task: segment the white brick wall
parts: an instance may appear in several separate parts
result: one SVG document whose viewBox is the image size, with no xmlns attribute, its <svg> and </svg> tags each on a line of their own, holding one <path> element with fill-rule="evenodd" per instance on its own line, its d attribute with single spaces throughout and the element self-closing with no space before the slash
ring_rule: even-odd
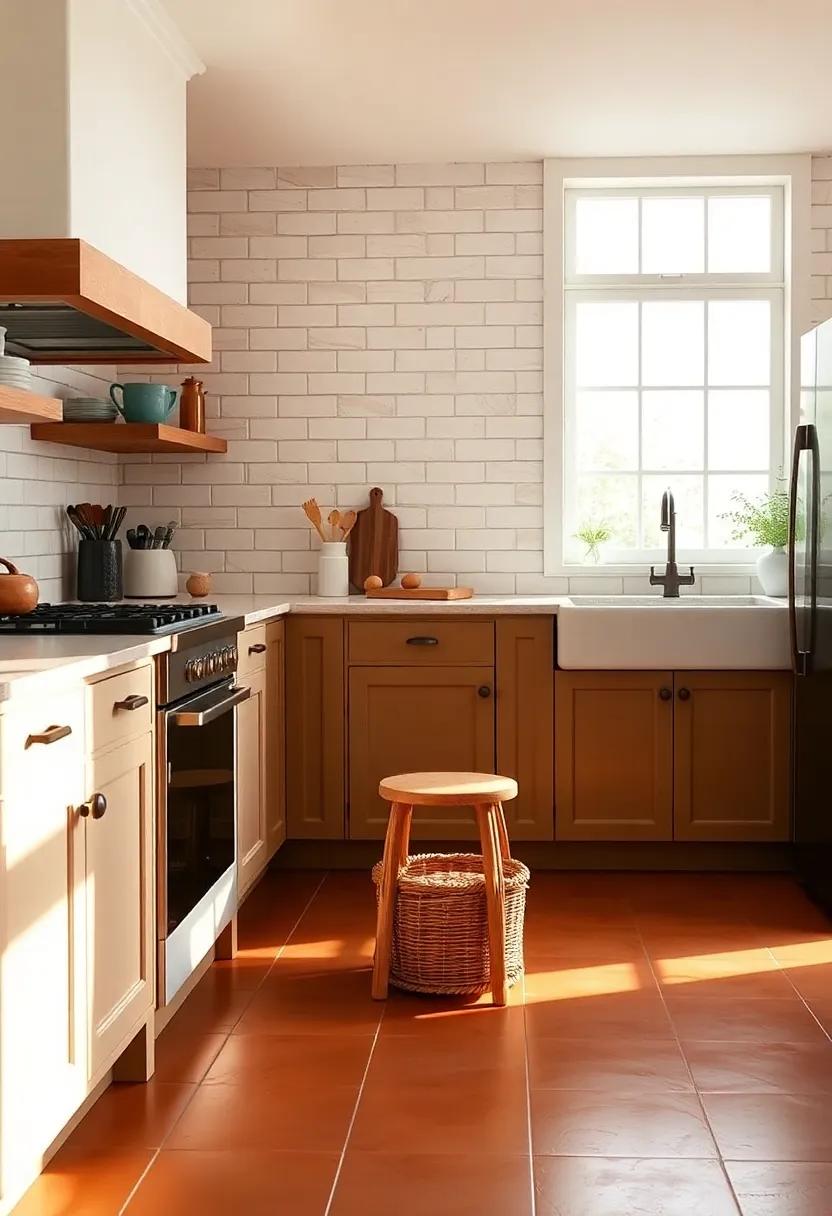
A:
<svg viewBox="0 0 832 1216">
<path fill-rule="evenodd" d="M 65 505 L 84 501 L 116 503 L 120 489 L 116 456 L 30 440 L 28 426 L 0 426 L 0 553 L 38 580 L 41 600 L 55 602 L 75 595 L 75 531 L 64 516 Z M 77 396 L 106 396 L 116 369 L 103 367 L 91 369 L 47 367 L 34 380 L 35 391 L 62 398 Z"/>
<path fill-rule="evenodd" d="M 121 496 L 137 520 L 181 522 L 178 544 L 182 569 L 211 569 L 216 591 L 304 593 L 313 589 L 316 544 L 299 511 L 300 501 L 314 493 L 324 507 L 363 507 L 370 487 L 379 483 L 400 519 L 401 569 L 421 570 L 432 583 L 464 581 L 485 592 L 644 591 L 644 577 L 582 576 L 568 581 L 542 577 L 542 165 L 528 162 L 198 170 L 190 174 L 191 304 L 215 326 L 215 362 L 205 375 L 212 429 L 230 439 L 228 457 L 133 458 L 123 466 Z M 814 160 L 813 256 L 815 321 L 832 314 L 832 156 Z M 749 579 L 703 578 L 704 591 L 749 590 Z M 170 368 L 155 377 L 176 383 L 185 369 Z"/>
</svg>

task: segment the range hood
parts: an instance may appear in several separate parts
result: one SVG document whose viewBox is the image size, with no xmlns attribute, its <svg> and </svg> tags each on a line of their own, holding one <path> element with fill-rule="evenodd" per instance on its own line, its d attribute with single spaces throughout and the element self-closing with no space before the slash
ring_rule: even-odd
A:
<svg viewBox="0 0 832 1216">
<path fill-rule="evenodd" d="M 6 353 L 25 357 L 35 364 L 54 364 L 210 362 L 212 349 L 210 325 L 196 314 L 82 240 L 70 238 L 0 240 L 0 326 L 7 328 Z"/>
</svg>

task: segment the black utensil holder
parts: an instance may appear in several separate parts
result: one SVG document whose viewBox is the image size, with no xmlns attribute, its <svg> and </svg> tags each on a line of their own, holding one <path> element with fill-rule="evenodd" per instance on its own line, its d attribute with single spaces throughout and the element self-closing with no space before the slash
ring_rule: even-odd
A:
<svg viewBox="0 0 832 1216">
<path fill-rule="evenodd" d="M 95 540 L 81 539 L 78 548 L 77 585 L 77 598 L 84 602 L 112 602 L 123 598 L 122 564 L 122 548 L 120 540 Z"/>
</svg>

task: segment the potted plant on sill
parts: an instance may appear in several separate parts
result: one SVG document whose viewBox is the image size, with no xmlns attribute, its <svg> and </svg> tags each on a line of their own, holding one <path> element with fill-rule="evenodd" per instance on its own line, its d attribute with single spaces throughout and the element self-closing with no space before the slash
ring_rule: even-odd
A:
<svg viewBox="0 0 832 1216">
<path fill-rule="evenodd" d="M 597 521 L 587 520 L 581 524 L 574 535 L 575 539 L 581 542 L 585 547 L 584 559 L 598 564 L 601 559 L 601 547 L 609 542 L 612 536 L 612 530 L 604 520 Z"/>
<path fill-rule="evenodd" d="M 775 489 L 752 499 L 739 490 L 730 496 L 736 508 L 719 516 L 732 522 L 731 540 L 743 541 L 750 537 L 755 547 L 767 547 L 767 551 L 760 554 L 756 563 L 757 576 L 765 594 L 774 597 L 785 597 L 788 593 L 788 560 L 786 548 L 788 542 L 789 496 L 785 489 Z"/>
</svg>

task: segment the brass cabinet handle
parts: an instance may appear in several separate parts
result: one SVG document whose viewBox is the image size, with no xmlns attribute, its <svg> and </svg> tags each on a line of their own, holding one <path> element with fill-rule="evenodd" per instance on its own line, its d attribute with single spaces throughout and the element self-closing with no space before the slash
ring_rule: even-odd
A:
<svg viewBox="0 0 832 1216">
<path fill-rule="evenodd" d="M 78 811 L 79 815 L 85 818 L 91 815 L 94 820 L 102 819 L 107 809 L 107 800 L 105 796 L 99 792 L 96 792 L 85 802 L 78 807 Z"/>
<path fill-rule="evenodd" d="M 438 638 L 431 636 L 415 636 L 407 639 L 405 644 L 420 646 L 434 646 L 439 644 Z"/>
<path fill-rule="evenodd" d="M 68 725 L 61 726 L 57 725 L 51 725 L 43 733 L 32 734 L 28 736 L 25 744 L 26 749 L 34 744 L 41 744 L 48 745 L 68 736 L 72 733 L 72 728 Z"/>
<path fill-rule="evenodd" d="M 267 648 L 265 644 L 258 643 L 249 646 L 248 651 L 249 654 L 259 654 L 265 652 Z"/>
<path fill-rule="evenodd" d="M 662 687 L 659 691 L 659 696 L 661 700 L 666 702 L 672 700 L 672 692 L 670 688 L 666 687 Z"/>
<path fill-rule="evenodd" d="M 148 704 L 149 702 L 148 697 L 143 695 L 133 694 L 121 701 L 114 702 L 113 710 L 120 710 L 133 711 Z"/>
</svg>

